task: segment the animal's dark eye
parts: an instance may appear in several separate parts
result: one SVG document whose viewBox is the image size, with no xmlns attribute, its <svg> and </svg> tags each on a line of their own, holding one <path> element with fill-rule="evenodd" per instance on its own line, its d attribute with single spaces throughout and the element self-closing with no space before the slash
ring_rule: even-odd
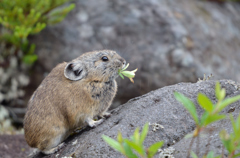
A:
<svg viewBox="0 0 240 158">
<path fill-rule="evenodd" d="M 108 57 L 107 56 L 103 56 L 102 59 L 102 61 L 108 61 Z"/>
</svg>

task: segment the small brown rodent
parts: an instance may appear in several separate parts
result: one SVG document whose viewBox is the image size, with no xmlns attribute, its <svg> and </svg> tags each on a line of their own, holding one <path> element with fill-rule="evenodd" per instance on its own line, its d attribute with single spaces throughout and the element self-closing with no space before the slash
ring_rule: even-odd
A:
<svg viewBox="0 0 240 158">
<path fill-rule="evenodd" d="M 118 75 L 118 70 L 125 66 L 126 63 L 124 59 L 118 55 L 115 51 L 107 50 L 102 50 L 100 51 L 88 52 L 83 54 L 77 58 L 67 63 L 65 62 L 56 66 L 42 82 L 34 93 L 29 101 L 27 111 L 24 120 L 25 139 L 29 145 L 34 148 L 37 148 L 45 154 L 50 154 L 55 152 L 62 145 L 58 145 L 72 133 L 75 128 L 87 125 L 94 127 L 103 122 L 105 116 L 111 116 L 107 111 L 112 102 L 117 90 L 117 84 L 115 80 Z M 92 120 L 97 116 L 101 117 L 101 119 L 97 121 Z"/>
</svg>

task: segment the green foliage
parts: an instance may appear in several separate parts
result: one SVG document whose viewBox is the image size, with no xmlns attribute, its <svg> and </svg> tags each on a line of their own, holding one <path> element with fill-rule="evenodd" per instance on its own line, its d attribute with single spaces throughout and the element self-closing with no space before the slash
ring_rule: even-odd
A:
<svg viewBox="0 0 240 158">
<path fill-rule="evenodd" d="M 131 139 L 124 139 L 123 140 L 122 135 L 119 131 L 117 138 L 117 141 L 107 136 L 103 135 L 102 137 L 107 144 L 117 151 L 121 153 L 125 156 L 129 158 L 138 158 L 138 154 L 141 158 L 151 158 L 157 153 L 158 149 L 162 147 L 163 143 L 163 141 L 158 142 L 151 145 L 149 148 L 145 149 L 144 145 L 143 144 L 148 132 L 148 123 L 146 123 L 143 128 L 142 133 L 139 133 L 139 128 L 136 128 L 136 129 Z"/>
<path fill-rule="evenodd" d="M 240 149 L 240 114 L 238 117 L 235 121 L 231 114 L 230 118 L 232 123 L 233 131 L 233 132 L 229 134 L 225 131 L 227 130 L 222 130 L 220 133 L 220 138 L 224 146 L 233 158 L 234 157 L 239 157 L 240 155 L 240 153 L 235 154 L 236 151 Z"/>
<path fill-rule="evenodd" d="M 221 89 L 219 81 L 218 83 L 217 81 L 215 91 L 218 102 L 215 104 L 212 103 L 212 102 L 205 94 L 199 93 L 197 99 L 199 104 L 205 111 L 202 117 L 198 118 L 197 111 L 196 113 L 196 108 L 193 102 L 182 94 L 177 92 L 174 93 L 175 96 L 177 100 L 181 102 L 183 105 L 189 112 L 193 118 L 196 124 L 199 128 L 205 127 L 210 124 L 214 122 L 225 118 L 227 116 L 220 114 L 219 114 L 225 107 L 239 100 L 240 100 L 240 95 L 233 97 L 229 97 L 231 98 L 224 99 L 226 94 L 225 89 Z M 199 121 L 200 119 L 200 123 Z"/>
<path fill-rule="evenodd" d="M 3 96 L 0 100 L 0 104 L 4 102 L 7 106 L 15 105 L 17 100 L 21 100 L 24 95 L 24 91 L 23 87 L 27 86 L 29 83 L 29 71 L 31 67 L 38 57 L 35 53 L 35 44 L 29 43 L 28 39 L 29 35 L 33 35 L 40 32 L 42 30 L 48 25 L 54 24 L 59 22 L 65 18 L 65 16 L 76 6 L 73 4 L 67 3 L 72 0 L 0 0 L 0 66 L 0 77 L 0 81 L 0 95 Z M 18 79 L 21 77 L 22 80 Z"/>
<path fill-rule="evenodd" d="M 193 102 L 182 94 L 177 92 L 174 93 L 176 99 L 182 103 L 183 105 L 189 112 L 193 118 L 195 122 L 197 125 L 199 124 L 199 120 L 197 115 L 196 108 Z"/>
<path fill-rule="evenodd" d="M 192 137 L 192 139 L 199 137 L 200 133 L 212 123 L 226 118 L 226 115 L 220 113 L 224 108 L 233 103 L 240 100 L 240 95 L 232 97 L 225 99 L 226 95 L 226 90 L 221 88 L 221 86 L 219 82 L 216 83 L 215 92 L 216 98 L 219 100 L 214 104 L 205 94 L 199 93 L 197 97 L 197 100 L 200 106 L 204 111 L 203 116 L 199 117 L 196 110 L 196 107 L 192 101 L 188 98 L 182 94 L 177 92 L 174 93 L 176 99 L 183 104 L 183 105 L 188 111 L 192 117 L 196 124 L 196 128 L 192 134 L 188 134 L 188 135 L 184 137 Z M 116 140 L 113 139 L 104 135 L 102 137 L 112 148 L 121 153 L 126 157 L 131 158 L 135 158 L 139 157 L 146 158 L 150 158 L 154 156 L 158 150 L 163 145 L 163 141 L 158 142 L 150 146 L 149 148 L 145 149 L 143 143 L 147 135 L 148 131 L 148 124 L 145 124 L 144 129 L 143 127 L 142 133 L 139 133 L 139 128 L 136 129 L 131 139 L 123 139 L 121 133 L 119 132 Z M 228 150 L 228 158 L 233 158 L 240 157 L 240 153 L 236 151 L 240 151 L 240 114 L 236 120 L 231 116 L 230 117 L 232 124 L 233 132 L 229 134 L 224 130 L 221 131 L 219 135 L 224 147 Z M 212 150 L 202 157 L 204 158 L 219 158 L 225 155 L 221 155 L 215 156 Z M 187 157 L 198 158 L 198 155 L 191 150 L 192 142 L 190 145 Z"/>
<path fill-rule="evenodd" d="M 74 4 L 65 5 L 64 7 L 58 7 L 71 0 L 42 0 L 44 1 L 38 0 L 1 0 L 0 7 L 0 23 L 2 26 L 0 36 L 0 41 L 12 45 L 16 46 L 19 50 L 23 51 L 24 55 L 21 58 L 24 63 L 29 64 L 35 63 L 33 62 L 37 60 L 37 56 L 34 54 L 35 45 L 29 45 L 27 38 L 30 34 L 31 35 L 38 33 L 42 30 L 48 25 L 54 24 L 62 21 L 65 17 L 75 6 Z"/>
<path fill-rule="evenodd" d="M 196 124 L 196 128 L 193 133 L 194 134 L 187 135 L 187 137 L 192 137 L 194 138 L 199 136 L 200 132 L 204 130 L 206 127 L 212 123 L 223 119 L 226 118 L 226 115 L 220 113 L 224 108 L 233 103 L 239 100 L 240 100 L 240 95 L 232 97 L 225 99 L 226 94 L 226 90 L 221 88 L 221 84 L 217 81 L 215 89 L 215 93 L 216 97 L 218 100 L 216 104 L 213 104 L 211 100 L 204 94 L 200 93 L 198 95 L 197 100 L 200 106 L 204 111 L 203 115 L 199 118 L 196 111 L 196 108 L 193 102 L 182 94 L 177 92 L 174 93 L 176 99 L 183 104 L 183 105 L 188 111 L 191 115 Z M 224 130 L 220 132 L 220 137 L 223 143 L 224 147 L 228 150 L 229 154 L 229 157 L 239 157 L 240 153 L 236 154 L 235 153 L 236 151 L 240 149 L 240 114 L 235 122 L 233 118 L 231 115 L 231 119 L 233 128 L 233 133 L 229 134 Z M 217 158 L 221 156 L 219 156 L 215 157 L 213 152 L 209 152 L 207 156 L 206 154 L 204 157 L 209 158 Z M 191 152 L 191 154 L 193 158 L 197 158 L 197 155 L 193 152 Z M 190 150 L 189 150 L 189 154 L 190 154 Z M 191 145 L 190 148 L 188 148 L 191 149 Z"/>
</svg>

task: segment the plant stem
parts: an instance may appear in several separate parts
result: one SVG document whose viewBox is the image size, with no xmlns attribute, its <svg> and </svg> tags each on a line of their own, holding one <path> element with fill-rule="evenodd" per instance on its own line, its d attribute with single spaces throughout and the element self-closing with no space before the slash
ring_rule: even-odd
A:
<svg viewBox="0 0 240 158">
<path fill-rule="evenodd" d="M 200 140 L 200 136 L 198 134 L 197 138 L 196 149 L 197 147 L 196 152 L 197 157 L 199 154 L 199 146 Z"/>
<path fill-rule="evenodd" d="M 194 141 L 195 137 L 192 137 L 189 147 L 188 152 L 187 158 L 190 158 L 190 156 L 192 145 Z"/>
<path fill-rule="evenodd" d="M 234 155 L 235 151 L 232 151 L 230 155 L 229 154 L 228 158 L 232 158 Z"/>
</svg>

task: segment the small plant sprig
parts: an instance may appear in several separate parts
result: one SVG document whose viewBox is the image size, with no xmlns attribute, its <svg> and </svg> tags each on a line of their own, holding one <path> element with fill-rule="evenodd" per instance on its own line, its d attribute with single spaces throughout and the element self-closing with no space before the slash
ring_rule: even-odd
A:
<svg viewBox="0 0 240 158">
<path fill-rule="evenodd" d="M 199 136 L 201 131 L 203 131 L 206 127 L 212 123 L 223 119 L 227 116 L 223 114 L 219 114 L 224 108 L 233 103 L 239 100 L 240 100 L 240 95 L 232 97 L 225 99 L 226 93 L 225 89 L 221 89 L 221 85 L 218 81 L 216 84 L 215 90 L 215 94 L 218 101 L 216 104 L 213 104 L 211 100 L 204 94 L 200 93 L 198 94 L 197 99 L 199 104 L 205 111 L 201 117 L 199 119 L 196 110 L 196 108 L 193 102 L 182 94 L 177 92 L 174 93 L 176 99 L 183 104 L 183 105 L 188 111 L 192 117 L 195 122 L 196 126 L 196 127 L 193 133 L 187 136 L 188 137 L 192 137 L 192 141 L 193 143 L 193 139 Z M 240 148 L 240 138 L 239 134 L 240 130 L 239 123 L 240 123 L 240 119 L 239 117 L 235 123 L 232 117 L 232 122 L 234 130 L 234 133 L 230 136 L 224 131 L 223 130 L 220 134 L 222 142 L 229 152 L 229 158 L 235 157 L 234 152 L 238 149 Z M 209 158 L 214 158 L 214 153 L 209 151 L 208 155 L 203 156 Z M 190 143 L 190 145 L 187 157 L 191 156 L 190 155 L 192 143 Z M 191 153 L 192 157 L 197 158 L 197 155 L 193 152 Z M 237 137 L 237 133 L 238 131 L 238 135 Z M 236 147 L 233 146 L 236 145 Z"/>
<path fill-rule="evenodd" d="M 233 132 L 229 134 L 225 131 L 227 130 L 222 130 L 219 135 L 220 135 L 220 138 L 224 146 L 227 150 L 229 153 L 229 154 L 228 158 L 231 158 L 240 157 L 240 151 L 239 153 L 240 145 L 240 114 L 236 120 L 235 122 L 234 119 L 232 115 L 230 115 L 231 123 L 232 121 Z M 238 151 L 238 153 L 234 153 L 237 151 Z"/>
<path fill-rule="evenodd" d="M 135 77 L 135 72 L 138 70 L 136 69 L 132 71 L 124 71 L 128 68 L 129 64 L 129 62 L 123 69 L 119 69 L 118 72 L 119 76 L 123 79 L 124 79 L 124 76 L 128 77 L 133 84 L 134 82 L 133 78 Z"/>
<path fill-rule="evenodd" d="M 139 128 L 136 128 L 135 132 L 134 133 L 132 137 L 131 135 L 131 139 L 126 139 L 122 138 L 122 134 L 119 132 L 117 137 L 117 141 L 107 136 L 103 135 L 102 137 L 105 142 L 111 147 L 125 156 L 125 157 L 130 158 L 138 158 L 138 154 L 141 158 L 152 158 L 157 152 L 159 148 L 161 148 L 164 143 L 163 141 L 158 142 L 153 144 L 148 148 L 146 149 L 143 145 L 143 143 L 147 135 L 148 131 L 148 123 L 146 123 L 143 128 L 142 133 L 139 133 Z"/>
<path fill-rule="evenodd" d="M 27 36 L 36 34 L 43 30 L 47 25 L 52 25 L 61 22 L 66 16 L 69 12 L 75 8 L 75 3 L 67 3 L 73 0 L 59 0 L 55 1 L 49 0 L 45 0 L 41 1 L 37 0 L 1 0 L 0 7 L 0 25 L 2 26 L 0 29 L 0 42 L 4 42 L 9 45 L 17 48 L 17 53 L 19 49 L 24 54 L 20 55 L 16 55 L 26 64 L 31 65 L 37 60 L 37 56 L 34 52 L 35 48 L 35 45 L 30 43 Z M 9 56 L 2 56 L 5 58 L 9 58 L 10 54 L 6 54 Z"/>
</svg>

